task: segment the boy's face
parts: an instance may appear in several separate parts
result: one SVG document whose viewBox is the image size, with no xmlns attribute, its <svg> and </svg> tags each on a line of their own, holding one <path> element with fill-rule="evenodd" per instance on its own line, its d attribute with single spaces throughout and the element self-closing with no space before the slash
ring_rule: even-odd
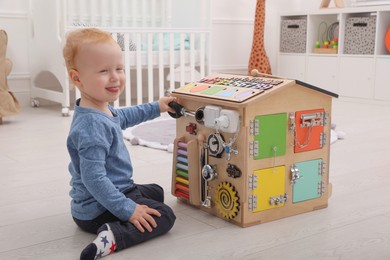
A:
<svg viewBox="0 0 390 260">
<path fill-rule="evenodd" d="M 112 102 L 116 100 L 124 89 L 125 81 L 124 66 L 121 48 L 114 42 L 104 42 L 106 43 L 90 44 L 81 47 L 78 56 L 76 60 L 78 76 L 79 81 L 77 85 L 81 92 L 83 97 L 88 99 L 96 104 L 104 104 L 108 102 Z"/>
</svg>

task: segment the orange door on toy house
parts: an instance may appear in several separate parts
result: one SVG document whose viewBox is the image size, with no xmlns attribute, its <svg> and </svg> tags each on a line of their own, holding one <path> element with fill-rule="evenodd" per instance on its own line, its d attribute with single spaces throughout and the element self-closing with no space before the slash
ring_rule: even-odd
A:
<svg viewBox="0 0 390 260">
<path fill-rule="evenodd" d="M 313 150 L 320 149 L 325 145 L 326 141 L 326 133 L 324 133 L 324 125 L 326 125 L 327 121 L 328 114 L 322 109 L 317 109 L 314 110 L 299 111 L 295 113 L 295 124 L 296 128 L 295 133 L 295 141 L 294 150 L 296 153 L 301 152 Z"/>
</svg>

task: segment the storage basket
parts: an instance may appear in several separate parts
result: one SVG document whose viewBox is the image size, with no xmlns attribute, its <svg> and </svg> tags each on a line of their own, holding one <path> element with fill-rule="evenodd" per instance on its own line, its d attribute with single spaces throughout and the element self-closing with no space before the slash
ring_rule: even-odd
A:
<svg viewBox="0 0 390 260">
<path fill-rule="evenodd" d="M 345 31 L 344 54 L 355 54 L 370 55 L 374 54 L 375 44 L 376 19 L 376 16 L 370 16 L 368 17 L 351 17 L 347 18 L 346 23 Z"/>
<path fill-rule="evenodd" d="M 291 53 L 306 53 L 306 43 L 307 23 L 307 19 L 287 19 L 281 21 L 281 35 L 280 48 L 280 52 Z"/>
</svg>

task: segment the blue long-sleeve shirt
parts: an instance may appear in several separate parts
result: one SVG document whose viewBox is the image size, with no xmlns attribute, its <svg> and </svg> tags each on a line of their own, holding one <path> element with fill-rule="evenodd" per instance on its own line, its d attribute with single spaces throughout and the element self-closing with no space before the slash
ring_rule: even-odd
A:
<svg viewBox="0 0 390 260">
<path fill-rule="evenodd" d="M 67 146 L 71 161 L 69 165 L 69 171 L 71 175 L 71 179 L 70 183 L 71 187 L 70 195 L 72 199 L 71 204 L 71 214 L 76 218 L 82 220 L 92 220 L 107 210 L 123 221 L 128 221 L 136 206 L 135 202 L 125 196 L 123 192 L 130 189 L 133 185 L 132 174 L 133 176 L 133 170 L 130 156 L 124 142 L 122 130 L 148 120 L 158 117 L 161 113 L 157 102 L 150 103 L 118 109 L 109 107 L 113 115 L 112 117 L 104 113 L 94 109 L 79 107 L 79 99 L 76 103 L 69 135 L 67 141 Z"/>
</svg>

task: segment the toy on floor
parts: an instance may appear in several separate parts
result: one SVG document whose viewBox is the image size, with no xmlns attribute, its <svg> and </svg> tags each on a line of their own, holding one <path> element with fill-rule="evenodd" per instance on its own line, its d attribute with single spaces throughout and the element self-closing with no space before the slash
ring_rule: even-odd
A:
<svg viewBox="0 0 390 260">
<path fill-rule="evenodd" d="M 218 74 L 212 75 L 174 90 L 171 95 L 177 98 L 177 103 L 169 104 L 177 111 L 171 115 L 176 118 L 176 138 L 174 144 L 172 176 L 172 194 L 182 201 L 198 207 L 202 210 L 243 227 L 266 222 L 327 207 L 331 191 L 329 180 L 329 163 L 332 98 L 338 95 L 299 81 L 263 75 L 256 71 L 252 71 L 252 76 Z"/>
<path fill-rule="evenodd" d="M 2 117 L 11 115 L 20 111 L 20 106 L 18 101 L 13 94 L 9 89 L 7 80 L 7 76 L 9 75 L 12 70 L 12 62 L 6 56 L 6 51 L 8 40 L 7 34 L 4 30 L 0 30 L 0 125 L 2 122 Z"/>
<path fill-rule="evenodd" d="M 343 131 L 339 131 L 337 130 L 336 132 L 336 124 L 333 124 L 332 122 L 331 127 L 331 135 L 332 133 L 331 139 L 331 143 L 333 143 L 337 141 L 338 140 L 342 140 L 346 138 L 346 133 Z"/>
</svg>

